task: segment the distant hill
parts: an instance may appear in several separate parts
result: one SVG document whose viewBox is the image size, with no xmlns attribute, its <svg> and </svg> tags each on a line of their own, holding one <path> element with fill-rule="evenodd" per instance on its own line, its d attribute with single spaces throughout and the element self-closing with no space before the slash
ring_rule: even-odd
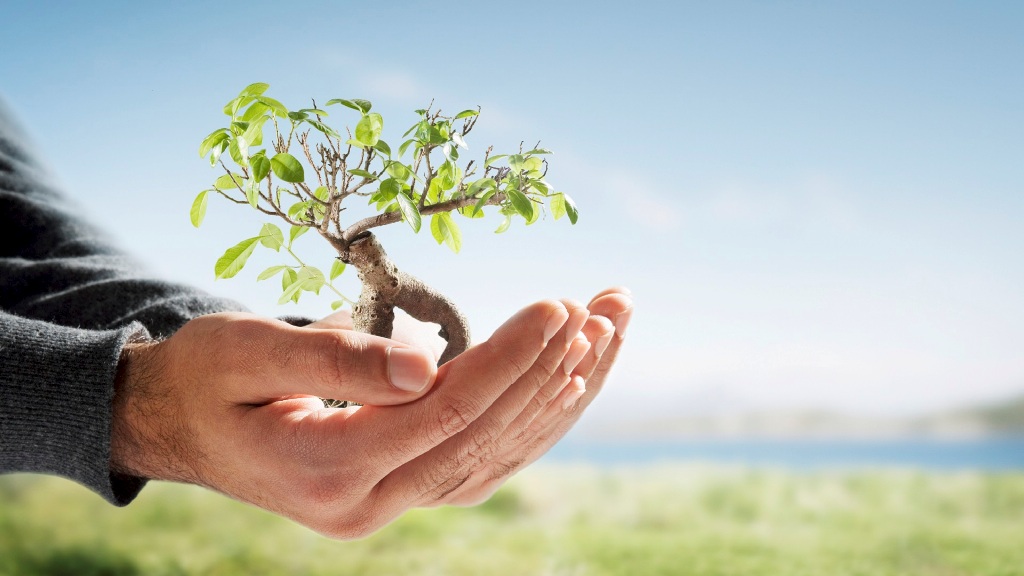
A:
<svg viewBox="0 0 1024 576">
<path fill-rule="evenodd" d="M 999 435 L 1024 434 L 1024 395 L 998 403 L 916 417 L 892 418 L 853 415 L 824 411 L 755 411 L 653 418 L 642 420 L 607 420 L 603 422 L 591 422 L 582 432 L 587 436 L 597 439 L 661 440 L 673 439 L 788 438 L 825 439 L 890 439 L 915 437 L 954 438 L 974 438 Z"/>
<path fill-rule="evenodd" d="M 996 404 L 980 407 L 959 412 L 960 416 L 977 419 L 993 432 L 1006 434 L 1017 433 L 1024 433 L 1024 395 L 1020 397 Z"/>
</svg>

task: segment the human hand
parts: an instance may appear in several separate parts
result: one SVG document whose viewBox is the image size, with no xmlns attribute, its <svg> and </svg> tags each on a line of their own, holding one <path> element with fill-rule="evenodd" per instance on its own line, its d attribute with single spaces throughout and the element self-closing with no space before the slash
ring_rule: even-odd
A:
<svg viewBox="0 0 1024 576">
<path fill-rule="evenodd" d="M 496 442 L 502 446 L 488 461 L 475 469 L 473 474 L 457 489 L 435 503 L 462 506 L 472 506 L 487 500 L 509 477 L 541 457 L 572 428 L 603 388 L 620 350 L 633 312 L 633 303 L 630 291 L 622 286 L 600 291 L 587 305 L 589 316 L 582 330 L 576 337 L 570 357 L 575 356 L 577 362 L 569 380 L 553 392 L 547 389 L 536 395 L 529 408 L 522 413 L 514 426 L 510 426 Z"/>
<path fill-rule="evenodd" d="M 197 483 L 284 515 L 334 538 L 365 536 L 411 507 L 435 504 L 462 486 L 488 457 L 499 452 L 492 444 L 537 394 L 568 379 L 560 368 L 571 350 L 579 350 L 577 334 L 587 321 L 587 310 L 549 300 L 524 308 L 487 340 L 436 371 L 431 356 L 391 340 L 335 329 L 293 327 L 285 323 L 243 314 L 217 314 L 194 319 L 165 342 L 131 345 L 124 354 L 118 380 L 112 435 L 113 468 L 143 477 Z M 420 381 L 424 387 L 418 392 L 402 390 L 389 380 L 388 358 L 406 366 L 389 372 L 400 381 Z M 365 405 L 358 408 L 324 409 L 318 397 L 347 398 Z"/>
<path fill-rule="evenodd" d="M 616 359 L 632 314 L 633 306 L 630 290 L 618 286 L 598 293 L 586 307 L 588 316 L 582 330 L 576 333 L 564 363 L 570 373 L 550 382 L 523 406 L 513 422 L 479 449 L 487 457 L 475 457 L 471 469 L 458 486 L 440 497 L 421 505 L 476 505 L 486 500 L 512 475 L 542 456 L 569 431 L 600 392 Z M 425 330 L 425 325 L 409 319 L 405 322 L 396 322 L 393 337 L 400 341 L 434 351 L 436 358 L 444 348 L 444 341 Z M 350 314 L 342 310 L 309 326 L 351 330 L 352 324 Z M 565 299 L 562 304 L 569 310 L 583 310 L 582 304 Z M 514 405 L 507 410 L 516 410 Z"/>
</svg>

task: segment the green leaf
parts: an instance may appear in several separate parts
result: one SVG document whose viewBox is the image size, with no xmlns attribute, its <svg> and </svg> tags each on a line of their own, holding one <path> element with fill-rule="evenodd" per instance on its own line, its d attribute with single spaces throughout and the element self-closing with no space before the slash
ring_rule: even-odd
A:
<svg viewBox="0 0 1024 576">
<path fill-rule="evenodd" d="M 534 209 L 533 202 L 524 194 L 518 190 L 509 188 L 511 189 L 504 190 L 516 212 L 528 221 L 532 221 L 534 214 Z"/>
<path fill-rule="evenodd" d="M 373 147 L 382 153 L 389 157 L 390 157 L 392 153 L 390 147 L 386 142 L 382 140 L 378 140 L 378 141 Z"/>
<path fill-rule="evenodd" d="M 331 137 L 340 138 L 341 136 L 337 131 L 318 120 L 309 118 L 304 121 L 311 125 L 319 131 Z"/>
<path fill-rule="evenodd" d="M 260 237 L 254 237 L 242 241 L 229 249 L 219 258 L 215 264 L 215 279 L 226 279 L 235 276 L 244 266 L 247 260 L 260 240 Z"/>
<path fill-rule="evenodd" d="M 386 168 L 387 173 L 393 178 L 401 182 L 407 181 L 412 174 L 411 168 L 399 162 L 389 162 Z"/>
<path fill-rule="evenodd" d="M 471 219 L 484 218 L 485 214 L 482 209 L 482 204 L 479 210 L 474 207 L 470 207 L 468 206 L 458 209 L 459 213 L 465 217 Z"/>
<path fill-rule="evenodd" d="M 269 84 L 260 82 L 256 82 L 249 85 L 240 92 L 238 96 L 257 96 L 261 95 L 269 88 Z"/>
<path fill-rule="evenodd" d="M 213 146 L 210 152 L 210 158 L 209 158 L 211 167 L 215 165 L 217 161 L 224 151 L 228 149 L 229 145 L 229 141 L 225 139 L 216 144 Z"/>
<path fill-rule="evenodd" d="M 209 191 L 207 190 L 199 193 L 192 204 L 190 212 L 190 219 L 193 226 L 197 228 L 200 226 L 205 216 L 207 208 L 208 196 Z"/>
<path fill-rule="evenodd" d="M 499 160 L 507 157 L 509 155 L 497 155 L 493 156 L 489 156 L 485 163 L 485 167 L 487 167 Z"/>
<path fill-rule="evenodd" d="M 322 216 L 325 212 L 324 206 L 312 200 L 308 201 L 301 201 L 294 204 L 288 209 L 288 216 L 294 219 L 304 220 L 305 221 L 311 218 L 309 214 L 310 210 L 312 210 L 314 215 L 313 218 Z"/>
<path fill-rule="evenodd" d="M 530 180 L 528 185 L 539 193 L 546 196 L 550 194 L 551 188 L 549 184 L 542 180 Z"/>
<path fill-rule="evenodd" d="M 525 152 L 525 155 L 536 155 L 553 154 L 553 152 L 547 149 L 541 148 L 536 148 L 529 151 Z"/>
<path fill-rule="evenodd" d="M 249 123 L 249 125 L 243 135 L 248 143 L 252 146 L 258 146 L 262 144 L 263 136 L 263 125 L 266 121 L 266 117 Z"/>
<path fill-rule="evenodd" d="M 288 111 L 288 118 L 296 122 L 300 122 L 307 119 L 310 116 L 304 112 L 298 111 Z"/>
<path fill-rule="evenodd" d="M 490 198 L 497 192 L 496 188 L 492 188 L 482 195 L 476 204 L 473 209 L 473 217 L 477 217 L 478 215 L 482 215 L 482 210 L 485 205 Z"/>
<path fill-rule="evenodd" d="M 427 192 L 427 197 L 426 201 L 432 204 L 438 203 L 442 200 L 443 192 L 441 184 L 441 178 L 434 178 L 430 183 Z"/>
<path fill-rule="evenodd" d="M 282 103 L 272 98 L 260 95 L 256 97 L 256 100 L 270 107 L 278 117 L 285 118 L 288 112 Z"/>
<path fill-rule="evenodd" d="M 284 239 L 283 234 L 279 227 L 270 223 L 265 223 L 262 228 L 260 234 L 260 242 L 266 247 L 279 252 L 284 243 Z"/>
<path fill-rule="evenodd" d="M 259 182 L 266 178 L 271 169 L 271 161 L 263 154 L 257 154 L 250 158 L 250 167 L 252 168 L 253 178 L 254 181 Z"/>
<path fill-rule="evenodd" d="M 502 233 L 508 230 L 511 224 L 511 215 L 506 215 L 502 223 L 495 231 L 495 233 Z"/>
<path fill-rule="evenodd" d="M 455 253 L 459 253 L 461 249 L 462 241 L 461 231 L 449 213 L 445 212 L 437 215 L 441 217 L 441 225 L 446 229 L 445 238 L 446 245 Z"/>
<path fill-rule="evenodd" d="M 310 228 L 305 226 L 297 226 L 293 225 L 290 227 L 289 238 L 289 247 L 298 238 L 310 230 Z"/>
<path fill-rule="evenodd" d="M 447 133 L 437 126 L 430 126 L 427 132 L 425 140 L 429 143 L 434 144 L 442 144 L 448 141 Z"/>
<path fill-rule="evenodd" d="M 347 171 L 354 176 L 359 176 L 370 180 L 371 181 L 376 180 L 377 176 L 372 173 L 365 170 L 359 169 L 351 169 Z"/>
<path fill-rule="evenodd" d="M 462 173 L 461 169 L 455 163 L 446 161 L 438 168 L 437 177 L 434 181 L 439 181 L 440 188 L 444 190 L 449 190 L 455 187 L 461 177 Z"/>
<path fill-rule="evenodd" d="M 409 146 L 417 141 L 414 139 L 408 139 L 401 144 L 399 148 L 399 158 L 401 158 L 405 153 Z"/>
<path fill-rule="evenodd" d="M 293 270 L 289 269 L 285 273 L 282 278 L 283 286 L 283 292 L 278 301 L 279 305 L 284 304 L 289 301 L 293 301 L 297 303 L 301 292 L 303 288 L 303 283 L 298 277 L 297 273 Z M 291 282 L 286 285 L 284 285 L 285 280 L 291 280 Z M 294 279 L 289 278 L 289 271 L 294 278 Z"/>
<path fill-rule="evenodd" d="M 270 107 L 260 102 L 253 102 L 241 117 L 241 121 L 251 122 L 265 115 L 267 111 L 271 110 Z"/>
<path fill-rule="evenodd" d="M 333 310 L 337 310 L 342 306 L 344 305 L 344 301 L 342 300 L 336 300 L 331 303 L 331 309 Z"/>
<path fill-rule="evenodd" d="M 566 212 L 571 224 L 576 225 L 578 218 L 578 211 L 575 203 L 570 196 L 564 193 L 560 193 L 563 197 L 565 205 Z"/>
<path fill-rule="evenodd" d="M 324 274 L 317 268 L 310 266 L 303 266 L 298 273 L 299 282 L 303 290 L 310 291 L 319 294 L 319 292 L 326 282 Z"/>
<path fill-rule="evenodd" d="M 199 153 L 200 157 L 205 157 L 213 148 L 215 146 L 229 137 L 228 133 L 225 129 L 221 128 L 208 135 L 203 141 L 200 146 Z"/>
<path fill-rule="evenodd" d="M 297 273 L 295 269 L 288 267 L 282 275 L 282 289 L 286 289 L 286 288 L 297 281 L 298 279 Z"/>
<path fill-rule="evenodd" d="M 542 174 L 543 160 L 535 157 L 529 157 L 524 160 L 522 166 L 523 168 L 530 176 L 537 177 Z"/>
<path fill-rule="evenodd" d="M 259 197 L 259 187 L 258 182 L 251 180 L 247 181 L 244 189 L 247 201 L 254 208 L 258 207 Z"/>
<path fill-rule="evenodd" d="M 410 226 L 414 232 L 418 233 L 421 227 L 421 216 L 416 206 L 413 202 L 405 193 L 397 195 L 397 202 L 405 220 Z"/>
<path fill-rule="evenodd" d="M 442 223 L 441 217 L 444 213 L 436 213 L 431 218 L 431 233 L 436 242 L 440 245 L 447 239 L 448 229 Z"/>
<path fill-rule="evenodd" d="M 355 130 L 355 138 L 365 146 L 373 147 L 378 141 L 383 128 L 383 119 L 381 115 L 376 113 L 365 114 L 357 124 Z"/>
<path fill-rule="evenodd" d="M 330 278 L 332 281 L 342 274 L 346 268 L 346 264 L 339 259 L 335 259 L 332 265 L 330 272 Z"/>
<path fill-rule="evenodd" d="M 326 202 L 330 196 L 330 189 L 326 186 L 320 186 L 314 190 L 314 197 L 322 201 Z"/>
<path fill-rule="evenodd" d="M 287 182 L 294 183 L 304 182 L 304 171 L 303 167 L 295 157 L 285 152 L 282 152 L 275 155 L 271 160 L 271 166 L 273 171 L 278 177 Z"/>
<path fill-rule="evenodd" d="M 477 110 L 468 109 L 461 112 L 454 117 L 455 120 L 479 115 L 479 111 Z"/>
<path fill-rule="evenodd" d="M 398 195 L 402 193 L 402 184 L 397 180 L 393 178 L 389 178 L 381 181 L 379 189 L 380 199 L 377 201 L 390 201 L 395 199 Z"/>
<path fill-rule="evenodd" d="M 262 281 L 271 278 L 283 270 L 289 269 L 289 266 L 281 265 L 270 267 L 261 272 L 257 278 L 257 281 Z"/>
<path fill-rule="evenodd" d="M 489 177 L 477 180 L 470 185 L 466 193 L 469 196 L 475 196 L 482 191 L 483 191 L 495 188 L 497 184 L 494 179 Z"/>
<path fill-rule="evenodd" d="M 525 157 L 519 154 L 515 154 L 508 157 L 508 163 L 510 168 L 517 173 L 520 172 L 524 169 Z"/>
<path fill-rule="evenodd" d="M 564 198 L 563 194 L 559 193 L 550 197 L 550 209 L 555 222 L 567 214 Z"/>
<path fill-rule="evenodd" d="M 330 116 L 327 112 L 321 109 L 313 108 L 307 109 L 301 109 L 299 112 L 315 115 L 324 116 Z"/>
<path fill-rule="evenodd" d="M 332 99 L 327 102 L 326 105 L 340 104 L 365 114 L 373 107 L 370 101 L 361 99 Z"/>
<path fill-rule="evenodd" d="M 252 102 L 253 98 L 252 96 L 240 95 L 228 102 L 223 109 L 224 114 L 234 118 L 240 108 Z"/>
<path fill-rule="evenodd" d="M 224 174 L 216 179 L 214 183 L 214 187 L 219 190 L 237 189 L 245 182 L 241 175 L 233 174 Z"/>
</svg>

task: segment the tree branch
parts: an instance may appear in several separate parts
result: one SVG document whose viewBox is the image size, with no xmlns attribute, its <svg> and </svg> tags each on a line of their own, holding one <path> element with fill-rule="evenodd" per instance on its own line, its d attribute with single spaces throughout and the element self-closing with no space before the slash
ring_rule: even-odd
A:
<svg viewBox="0 0 1024 576">
<path fill-rule="evenodd" d="M 350 242 L 364 232 L 373 228 L 401 221 L 401 212 L 387 212 L 363 219 L 353 224 L 342 232 L 342 237 L 345 242 Z M 479 199 L 474 197 L 462 197 L 424 207 L 420 212 L 422 216 L 451 211 L 466 207 L 475 205 Z M 485 202 L 485 206 L 498 205 L 507 198 L 504 193 L 498 191 Z"/>
</svg>

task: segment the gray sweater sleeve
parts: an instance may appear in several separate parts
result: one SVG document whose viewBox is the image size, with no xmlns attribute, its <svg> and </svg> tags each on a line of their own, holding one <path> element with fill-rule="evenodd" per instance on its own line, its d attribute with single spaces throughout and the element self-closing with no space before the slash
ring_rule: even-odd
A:
<svg viewBox="0 0 1024 576">
<path fill-rule="evenodd" d="M 0 102 L 0 247 L 0 472 L 36 472 L 60 475 L 82 483 L 116 505 L 128 504 L 142 488 L 145 480 L 112 474 L 110 466 L 111 397 L 121 349 L 130 340 L 168 337 L 190 319 L 207 313 L 244 310 L 239 304 L 207 295 L 197 290 L 147 277 L 132 260 L 114 248 L 100 232 L 75 215 L 74 206 L 55 189 L 49 177 L 28 151 L 26 140 Z"/>
</svg>

